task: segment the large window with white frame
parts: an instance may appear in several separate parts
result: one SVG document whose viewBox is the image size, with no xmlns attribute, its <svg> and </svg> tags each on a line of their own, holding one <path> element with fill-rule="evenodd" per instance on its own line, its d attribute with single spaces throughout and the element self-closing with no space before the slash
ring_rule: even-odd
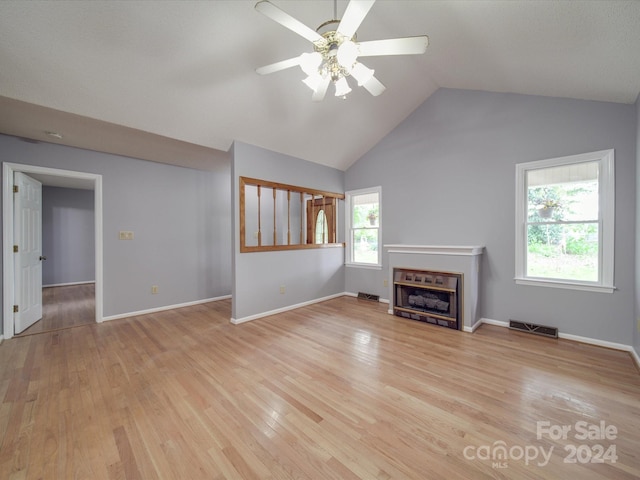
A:
<svg viewBox="0 0 640 480">
<path fill-rule="evenodd" d="M 345 197 L 347 209 L 346 222 L 347 241 L 346 260 L 347 265 L 370 267 L 381 267 L 381 211 L 380 207 L 381 201 L 381 187 L 374 187 L 346 192 Z"/>
<path fill-rule="evenodd" d="M 516 282 L 520 284 L 537 285 L 609 292 L 613 292 L 615 190 L 614 186 L 614 150 L 605 150 L 590 153 L 518 164 L 516 166 Z"/>
</svg>

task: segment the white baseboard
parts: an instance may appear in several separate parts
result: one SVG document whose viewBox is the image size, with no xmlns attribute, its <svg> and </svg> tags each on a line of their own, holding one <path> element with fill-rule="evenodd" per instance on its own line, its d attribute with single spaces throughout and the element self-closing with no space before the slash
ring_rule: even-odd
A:
<svg viewBox="0 0 640 480">
<path fill-rule="evenodd" d="M 509 322 L 502 321 L 485 318 L 481 318 L 475 325 L 476 325 L 474 329 L 478 327 L 482 324 L 486 324 L 508 328 L 509 326 Z"/>
<path fill-rule="evenodd" d="M 86 284 L 94 284 L 96 280 L 90 280 L 92 281 L 73 282 L 65 283 L 51 284 L 43 285 L 42 288 L 58 287 L 65 286 L 83 285 Z"/>
<path fill-rule="evenodd" d="M 570 340 L 602 347 L 629 352 L 639 368 L 640 368 L 640 358 L 635 350 L 633 346 L 600 340 L 591 338 L 568 334 L 559 333 L 559 338 Z"/>
<path fill-rule="evenodd" d="M 633 348 L 631 349 L 631 354 L 635 361 L 638 368 L 640 369 L 640 357 L 639 353 Z"/>
<path fill-rule="evenodd" d="M 231 323 L 236 325 L 261 318 L 300 308 L 335 298 L 347 295 L 348 296 L 354 296 L 346 292 L 340 292 L 342 293 L 335 294 L 320 298 L 273 310 L 252 315 L 238 319 L 234 318 L 229 319 Z"/>
<path fill-rule="evenodd" d="M 169 310 L 191 306 L 207 303 L 218 301 L 231 298 L 231 295 L 223 295 L 225 296 L 216 297 L 178 304 L 170 305 L 149 309 L 103 317 L 103 322 L 136 316 L 159 312 Z"/>
<path fill-rule="evenodd" d="M 558 337 L 562 339 L 608 348 L 616 350 L 629 352 L 640 369 L 640 357 L 633 346 L 581 336 L 559 332 Z M 473 330 L 482 324 L 486 324 L 509 328 L 509 322 L 489 319 L 485 318 L 481 318 L 480 321 L 475 324 Z M 467 330 L 467 326 L 464 331 L 470 331 L 471 329 Z"/>
<path fill-rule="evenodd" d="M 483 318 L 480 318 L 475 324 L 470 327 L 464 326 L 463 329 L 464 332 L 471 333 L 475 332 L 475 330 L 483 324 L 488 324 L 503 327 L 508 327 L 508 323 L 500 321 Z"/>
</svg>

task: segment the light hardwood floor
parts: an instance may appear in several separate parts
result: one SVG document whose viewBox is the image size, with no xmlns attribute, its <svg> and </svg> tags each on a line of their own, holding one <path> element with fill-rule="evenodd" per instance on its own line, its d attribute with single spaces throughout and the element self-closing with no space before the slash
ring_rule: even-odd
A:
<svg viewBox="0 0 640 480">
<path fill-rule="evenodd" d="M 12 339 L 0 345 L 0 479 L 337 479 L 640 479 L 640 373 L 627 353 L 567 341 L 549 339 L 486 325 L 470 334 L 389 316 L 385 305 L 343 297 L 237 326 L 229 324 L 230 304 L 228 300 L 126 319 Z M 585 440 L 576 438 L 582 421 L 608 429 L 609 438 Z M 552 439 L 546 432 L 537 439 L 537 422 L 572 427 L 566 439 Z M 508 457 L 496 466 L 483 455 L 506 446 Z M 579 463 L 599 457 L 598 444 L 618 457 L 607 456 L 604 463 Z M 528 461 L 519 454 L 536 451 L 538 458 Z M 545 465 L 540 449 L 553 452 Z M 571 458 L 571 444 L 580 455 Z"/>
<path fill-rule="evenodd" d="M 63 329 L 89 324 L 95 322 L 95 284 L 87 284 L 69 285 L 43 288 L 42 298 L 43 308 L 43 318 L 19 334 L 22 336 Z"/>
</svg>

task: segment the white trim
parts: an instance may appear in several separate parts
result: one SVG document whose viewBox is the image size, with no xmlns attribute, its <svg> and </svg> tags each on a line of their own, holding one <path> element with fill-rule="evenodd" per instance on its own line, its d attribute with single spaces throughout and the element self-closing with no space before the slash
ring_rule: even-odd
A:
<svg viewBox="0 0 640 480">
<path fill-rule="evenodd" d="M 14 333 L 13 309 L 14 289 L 13 273 L 14 263 L 12 246 L 13 242 L 13 210 L 14 206 L 13 187 L 14 172 L 49 175 L 93 181 L 94 187 L 95 258 L 95 273 L 96 277 L 95 308 L 96 322 L 103 322 L 103 248 L 102 175 L 95 174 L 7 162 L 3 162 L 2 171 L 2 194 L 3 204 L 2 217 L 3 230 L 2 234 L 3 244 L 3 304 L 2 308 L 4 324 L 3 332 L 4 338 L 9 339 L 13 337 Z"/>
<path fill-rule="evenodd" d="M 639 369 L 640 367 L 640 357 L 633 346 L 629 345 L 612 342 L 581 336 L 559 332 L 558 338 L 567 340 L 611 349 L 621 351 L 629 352 Z M 508 328 L 509 328 L 509 322 L 489 319 L 485 318 L 481 318 L 476 324 L 478 327 L 481 324 L 485 324 Z M 469 332 L 466 327 L 465 328 L 465 332 Z M 474 326 L 473 330 L 478 328 Z"/>
<path fill-rule="evenodd" d="M 615 289 L 614 285 L 615 235 L 615 156 L 614 149 L 598 151 L 575 155 L 516 164 L 515 176 L 516 180 L 515 237 L 515 279 L 517 284 L 594 291 L 605 293 L 612 293 Z M 585 285 L 570 281 L 564 281 L 560 279 L 549 279 L 550 281 L 540 281 L 526 276 L 527 203 L 526 176 L 526 171 L 585 162 L 599 162 L 599 206 L 600 212 L 598 221 L 599 225 L 599 278 L 595 285 Z"/>
<path fill-rule="evenodd" d="M 132 317 L 165 311 L 169 310 L 182 308 L 196 305 L 218 301 L 231 298 L 231 294 L 222 296 L 199 300 L 177 304 L 159 307 L 132 312 L 108 316 L 103 318 L 103 321 L 109 321 Z"/>
<path fill-rule="evenodd" d="M 557 288 L 562 288 L 566 289 L 587 291 L 603 293 L 612 293 L 616 290 L 616 286 L 596 285 L 592 285 L 577 283 L 566 282 L 566 281 L 534 279 L 528 278 L 515 278 L 516 284 L 521 285 L 535 286 Z"/>
<path fill-rule="evenodd" d="M 480 318 L 477 322 L 470 327 L 466 326 L 464 326 L 463 331 L 467 333 L 474 333 L 483 323 L 495 325 L 503 327 L 505 327 L 509 325 L 505 322 L 493 320 L 482 318 Z"/>
<path fill-rule="evenodd" d="M 509 326 L 509 322 L 502 321 L 485 318 L 481 318 L 477 323 L 498 326 L 508 328 Z"/>
<path fill-rule="evenodd" d="M 632 348 L 630 351 L 631 354 L 636 363 L 637 366 L 639 370 L 640 368 L 640 356 L 636 350 L 634 349 L 636 348 Z"/>
<path fill-rule="evenodd" d="M 382 270 L 382 265 L 373 264 L 353 263 L 345 263 L 345 267 L 354 268 L 359 268 L 375 270 Z"/>
<path fill-rule="evenodd" d="M 563 333 L 559 332 L 558 336 L 559 338 L 582 343 L 623 351 L 631 352 L 634 348 L 630 345 L 626 345 L 618 343 L 612 342 L 586 337 L 570 334 Z"/>
<path fill-rule="evenodd" d="M 346 191 L 345 196 L 345 266 L 361 268 L 365 268 L 382 269 L 382 249 L 380 248 L 382 240 L 382 186 L 376 186 L 361 189 Z M 351 223 L 353 218 L 353 214 L 352 197 L 360 195 L 371 194 L 376 192 L 378 196 L 378 224 L 377 228 L 378 234 L 378 247 L 377 251 L 378 260 L 376 264 L 365 264 L 352 261 L 353 248 L 352 239 L 352 227 Z"/>
<path fill-rule="evenodd" d="M 72 282 L 67 283 L 51 284 L 43 285 L 43 288 L 59 287 L 64 286 L 72 286 L 77 285 L 94 284 L 96 280 L 90 280 L 92 281 Z"/>
<path fill-rule="evenodd" d="M 346 292 L 342 292 L 340 293 L 331 295 L 313 300 L 308 301 L 293 305 L 288 306 L 273 310 L 252 315 L 238 319 L 233 318 L 229 319 L 232 324 L 236 325 L 261 318 L 273 315 L 300 308 L 332 299 L 347 295 L 349 296 L 353 295 Z"/>
<path fill-rule="evenodd" d="M 484 246 L 461 246 L 427 245 L 415 245 L 393 244 L 386 244 L 383 248 L 388 249 L 388 253 L 415 254 L 426 254 L 449 255 L 459 255 L 468 256 L 481 255 L 484 250 Z"/>
</svg>

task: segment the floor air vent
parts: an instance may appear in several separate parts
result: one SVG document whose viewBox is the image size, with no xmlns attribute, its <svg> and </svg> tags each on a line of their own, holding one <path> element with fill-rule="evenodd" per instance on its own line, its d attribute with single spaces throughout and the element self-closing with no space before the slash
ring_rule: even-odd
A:
<svg viewBox="0 0 640 480">
<path fill-rule="evenodd" d="M 558 338 L 558 329 L 554 327 L 543 326 L 530 323 L 526 323 L 512 320 L 510 320 L 509 324 L 509 328 L 535 334 L 549 337 L 554 338 Z"/>
<path fill-rule="evenodd" d="M 379 301 L 379 295 L 371 294 L 369 293 L 359 292 L 357 296 L 357 298 L 362 299 L 374 301 Z"/>
</svg>

